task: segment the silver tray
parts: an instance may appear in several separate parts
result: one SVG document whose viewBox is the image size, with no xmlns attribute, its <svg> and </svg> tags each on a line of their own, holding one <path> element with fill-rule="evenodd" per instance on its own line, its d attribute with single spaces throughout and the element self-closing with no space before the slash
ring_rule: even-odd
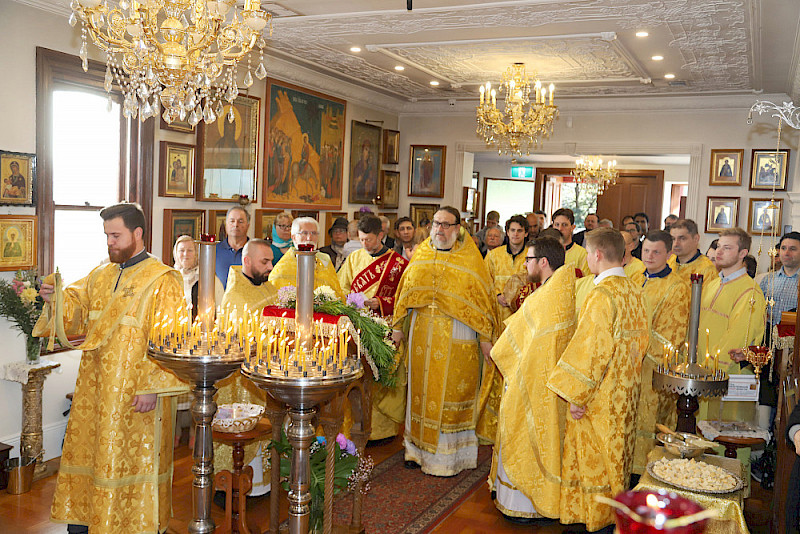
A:
<svg viewBox="0 0 800 534">
<path fill-rule="evenodd" d="M 744 487 L 744 483 L 741 477 L 722 467 L 718 466 L 713 466 L 723 470 L 735 479 L 736 483 L 733 488 L 725 490 L 705 490 L 681 485 L 667 480 L 659 476 L 654 472 L 653 467 L 656 462 L 649 462 L 646 469 L 649 475 L 660 482 L 682 489 L 698 493 L 714 495 L 719 495 L 732 493 L 741 489 Z"/>
</svg>

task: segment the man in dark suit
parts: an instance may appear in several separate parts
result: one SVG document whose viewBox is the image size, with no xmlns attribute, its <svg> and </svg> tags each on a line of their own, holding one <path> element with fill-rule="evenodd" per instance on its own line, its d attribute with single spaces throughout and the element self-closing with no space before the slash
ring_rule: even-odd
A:
<svg viewBox="0 0 800 534">
<path fill-rule="evenodd" d="M 331 238 L 331 244 L 318 250 L 329 255 L 334 266 L 337 271 L 342 264 L 345 257 L 342 248 L 347 241 L 347 236 L 348 220 L 342 217 L 338 217 L 328 231 Z"/>
<path fill-rule="evenodd" d="M 584 246 L 584 238 L 586 233 L 597 228 L 599 224 L 599 220 L 598 216 L 594 213 L 590 213 L 585 216 L 584 221 L 584 227 L 585 229 L 573 235 L 573 242 L 579 245 Z"/>
</svg>

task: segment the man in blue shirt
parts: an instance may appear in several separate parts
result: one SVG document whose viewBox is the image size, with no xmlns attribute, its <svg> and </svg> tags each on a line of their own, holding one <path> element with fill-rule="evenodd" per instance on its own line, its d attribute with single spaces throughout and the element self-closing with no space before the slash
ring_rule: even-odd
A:
<svg viewBox="0 0 800 534">
<path fill-rule="evenodd" d="M 226 239 L 218 243 L 216 249 L 216 259 L 215 272 L 223 287 L 226 288 L 229 269 L 231 265 L 242 265 L 242 250 L 248 239 L 247 233 L 249 228 L 250 220 L 250 215 L 242 206 L 233 206 L 227 211 L 226 218 L 226 231 L 227 235 Z"/>
</svg>

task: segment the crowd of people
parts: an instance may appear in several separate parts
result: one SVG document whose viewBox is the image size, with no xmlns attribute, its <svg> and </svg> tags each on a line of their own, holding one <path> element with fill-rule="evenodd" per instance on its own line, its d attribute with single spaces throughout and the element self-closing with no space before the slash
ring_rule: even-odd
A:
<svg viewBox="0 0 800 534">
<path fill-rule="evenodd" d="M 329 286 L 341 300 L 354 291 L 365 295 L 365 305 L 388 321 L 397 350 L 398 378 L 396 387 L 375 386 L 372 411 L 372 441 L 403 434 L 406 467 L 444 478 L 477 466 L 479 444 L 494 445 L 489 487 L 498 510 L 511 521 L 581 523 L 594 532 L 613 524 L 612 509 L 596 505 L 595 495 L 612 497 L 631 486 L 655 444 L 654 424 L 676 425 L 675 398 L 652 387 L 652 373 L 667 347 L 682 347 L 688 334 L 690 274 L 703 274 L 701 315 L 698 354 L 718 355 L 723 369 L 732 375 L 753 373 L 740 348 L 761 343 L 782 312 L 795 308 L 800 260 L 800 232 L 786 233 L 777 245 L 780 269 L 757 282 L 748 276 L 746 261 L 753 242 L 741 228 L 725 230 L 704 255 L 699 249 L 700 235 L 695 221 L 668 216 L 662 229 L 651 229 L 647 213 L 626 217 L 620 230 L 594 213 L 586 216 L 578 233 L 573 212 L 567 208 L 511 216 L 501 228 L 498 212 L 489 212 L 485 227 L 473 235 L 458 209 L 445 205 L 418 226 L 407 216 L 391 222 L 366 212 L 356 220 L 336 219 L 328 231 L 330 241 L 315 257 L 315 286 Z M 48 335 L 56 326 L 59 313 L 69 333 L 88 333 L 65 444 L 53 509 L 54 519 L 70 524 L 70 533 L 123 522 L 136 531 L 164 530 L 168 518 L 171 451 L 160 441 L 173 436 L 166 411 L 186 387 L 145 357 L 146 311 L 154 305 L 196 304 L 197 252 L 190 238 L 182 236 L 175 242 L 175 272 L 144 252 L 144 219 L 138 206 L 122 203 L 102 211 L 111 260 L 55 298 L 49 278 L 40 291 L 49 307 L 37 326 L 37 335 Z M 283 214 L 276 219 L 271 240 L 248 238 L 250 215 L 237 205 L 227 212 L 225 239 L 217 245 L 218 302 L 226 306 L 256 308 L 276 303 L 279 288 L 296 284 L 296 247 L 307 244 L 319 247 L 323 239 L 316 219 Z M 263 393 L 238 375 L 221 383 L 217 402 L 263 402 Z M 245 460 L 254 468 L 254 493 L 269 491 L 265 443 L 254 443 L 246 449 Z M 753 403 L 726 402 L 723 417 L 754 422 Z M 770 427 L 775 405 L 774 385 L 762 380 L 762 421 Z M 698 419 L 718 418 L 719 406 L 702 401 Z M 800 451 L 800 424 L 789 435 Z M 214 456 L 222 463 L 231 455 L 221 449 Z M 120 312 L 107 320 L 100 309 Z"/>
</svg>

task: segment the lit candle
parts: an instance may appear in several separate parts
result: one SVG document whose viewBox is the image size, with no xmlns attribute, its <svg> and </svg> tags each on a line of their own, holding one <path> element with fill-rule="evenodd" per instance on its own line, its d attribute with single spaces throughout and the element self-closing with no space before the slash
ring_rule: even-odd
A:
<svg viewBox="0 0 800 534">
<path fill-rule="evenodd" d="M 479 90 L 480 94 L 480 105 L 482 106 L 484 105 L 485 91 L 485 87 L 482 85 L 481 85 Z"/>
<path fill-rule="evenodd" d="M 496 107 L 496 90 L 492 89 L 491 91 L 492 103 L 492 107 Z"/>
<path fill-rule="evenodd" d="M 554 95 L 554 84 L 551 83 L 549 86 L 549 105 L 551 106 L 553 105 Z"/>
<path fill-rule="evenodd" d="M 710 335 L 709 329 L 706 329 L 706 352 L 708 353 L 710 349 L 710 343 L 709 339 Z"/>
<path fill-rule="evenodd" d="M 263 344 L 265 336 L 262 332 L 259 338 L 258 337 L 257 350 L 257 363 L 260 364 L 262 363 L 263 353 Z"/>
</svg>

